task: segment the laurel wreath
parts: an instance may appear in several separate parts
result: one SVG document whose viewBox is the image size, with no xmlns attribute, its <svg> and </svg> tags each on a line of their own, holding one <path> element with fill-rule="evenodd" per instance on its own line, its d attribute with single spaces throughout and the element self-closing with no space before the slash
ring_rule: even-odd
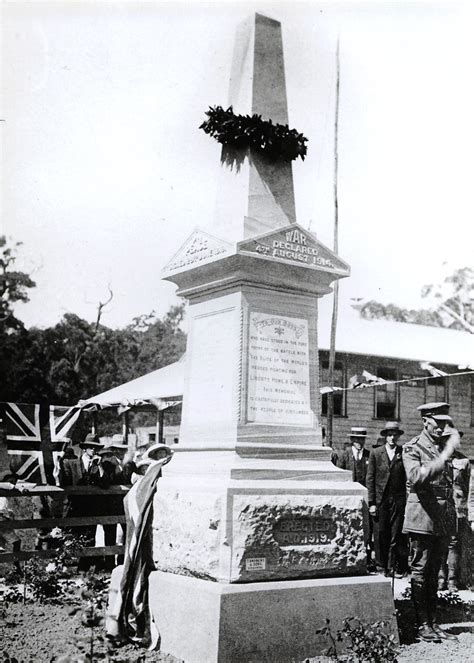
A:
<svg viewBox="0 0 474 663">
<path fill-rule="evenodd" d="M 231 106 L 225 111 L 221 106 L 209 107 L 210 108 L 205 114 L 208 119 L 203 122 L 199 128 L 225 146 L 232 146 L 236 148 L 257 150 L 273 160 L 280 160 L 291 162 L 300 156 L 303 161 L 307 153 L 307 145 L 308 139 L 302 134 L 286 125 L 278 124 L 273 124 L 271 120 L 262 120 L 261 116 L 257 114 L 251 115 L 235 115 Z"/>
</svg>

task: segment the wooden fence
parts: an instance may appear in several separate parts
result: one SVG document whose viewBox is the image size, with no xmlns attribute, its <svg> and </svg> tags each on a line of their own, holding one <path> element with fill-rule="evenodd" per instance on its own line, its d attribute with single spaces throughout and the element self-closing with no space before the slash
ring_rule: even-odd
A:
<svg viewBox="0 0 474 663">
<path fill-rule="evenodd" d="M 102 525 L 125 524 L 125 515 L 99 515 L 97 516 L 71 517 L 53 517 L 22 519 L 0 519 L 0 534 L 5 530 L 48 529 L 58 527 L 62 529 L 93 525 Z M 19 498 L 68 495 L 96 495 L 99 502 L 101 497 L 113 495 L 126 495 L 131 486 L 112 486 L 107 489 L 102 489 L 95 486 L 79 486 L 60 488 L 46 485 L 33 487 L 26 492 L 15 490 L 8 490 L 0 489 L 0 497 L 12 497 Z M 0 552 L 0 563 L 11 562 L 16 559 L 21 560 L 26 560 L 30 558 L 48 558 L 56 556 L 57 550 L 53 549 L 46 550 L 25 550 Z M 88 547 L 81 549 L 80 556 L 107 556 L 124 554 L 124 545 L 110 545 L 97 547 Z"/>
</svg>

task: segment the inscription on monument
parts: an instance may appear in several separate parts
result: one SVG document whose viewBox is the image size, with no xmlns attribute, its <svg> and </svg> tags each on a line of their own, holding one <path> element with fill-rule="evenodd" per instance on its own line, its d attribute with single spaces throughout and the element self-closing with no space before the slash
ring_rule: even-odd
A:
<svg viewBox="0 0 474 663">
<path fill-rule="evenodd" d="M 321 518 L 293 518 L 291 519 L 282 519 L 276 522 L 273 529 L 273 538 L 281 545 L 293 545 L 328 544 L 334 537 L 336 533 L 336 527 L 333 520 Z"/>
<path fill-rule="evenodd" d="M 228 245 L 217 239 L 199 232 L 195 232 L 188 240 L 184 247 L 180 251 L 170 262 L 165 268 L 165 271 L 172 271 L 186 267 L 193 266 L 196 264 L 215 257 L 228 251 Z"/>
<path fill-rule="evenodd" d="M 310 405 L 309 338 L 307 320 L 298 318 L 252 312 L 250 316 L 249 339 L 249 360 L 247 402 L 247 421 L 254 423 L 306 426 L 311 426 L 313 417 Z"/>
<path fill-rule="evenodd" d="M 245 561 L 245 567 L 247 571 L 260 570 L 266 570 L 266 558 L 247 558 Z"/>
<path fill-rule="evenodd" d="M 335 266 L 332 260 L 322 255 L 319 247 L 309 245 L 306 234 L 297 229 L 293 229 L 285 233 L 285 239 L 280 239 L 276 238 L 272 239 L 270 245 L 263 243 L 257 243 L 255 248 L 256 252 L 272 256 L 303 263 L 330 267 L 334 268 Z"/>
<path fill-rule="evenodd" d="M 322 268 L 330 271 L 334 270 L 348 272 L 348 266 L 321 243 L 309 232 L 297 226 L 293 226 L 263 235 L 258 238 L 245 240 L 238 244 L 239 252 L 251 254 L 255 253 L 261 256 L 293 263 L 314 268 Z"/>
</svg>

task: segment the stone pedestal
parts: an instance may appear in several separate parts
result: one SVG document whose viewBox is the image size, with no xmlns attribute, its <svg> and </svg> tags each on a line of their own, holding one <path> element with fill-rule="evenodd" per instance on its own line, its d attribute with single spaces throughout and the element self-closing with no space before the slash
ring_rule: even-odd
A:
<svg viewBox="0 0 474 663">
<path fill-rule="evenodd" d="M 223 186 L 213 231 L 196 230 L 165 267 L 162 277 L 178 285 L 178 294 L 188 299 L 188 335 L 180 442 L 171 463 L 164 468 L 154 501 L 153 552 L 157 571 L 150 579 L 150 604 L 161 635 L 162 650 L 191 662 L 294 661 L 318 654 L 327 646 L 315 632 L 329 617 L 337 630 L 346 614 L 358 615 L 367 622 L 393 613 L 389 582 L 367 577 L 364 534 L 367 530 L 366 490 L 331 463 L 331 449 L 322 446 L 317 331 L 317 300 L 331 291 L 332 282 L 349 275 L 349 266 L 295 220 L 291 165 L 280 158 L 269 164 L 260 154 L 249 151 L 233 170 L 223 157 Z M 258 15 L 238 38 L 230 91 L 238 113 L 259 113 L 275 122 L 287 123 L 281 30 L 277 22 Z"/>
<path fill-rule="evenodd" d="M 219 582 L 244 582 L 366 574 L 366 553 L 364 539 L 364 525 L 367 518 L 364 487 L 349 481 L 323 480 L 314 472 L 312 481 L 309 473 L 296 479 L 262 480 L 235 480 L 216 477 L 210 474 L 192 477 L 188 474 L 169 476 L 167 472 L 160 481 L 154 503 L 153 554 L 156 568 L 169 573 L 187 575 Z M 344 480 L 348 473 L 340 472 Z"/>
<path fill-rule="evenodd" d="M 299 662 L 319 655 L 332 644 L 316 630 L 324 627 L 329 616 L 334 635 L 345 617 L 360 615 L 362 610 L 369 623 L 386 619 L 397 643 L 398 637 L 389 580 L 377 577 L 359 578 L 338 578 L 239 584 L 214 583 L 194 578 L 157 572 L 150 575 L 150 606 L 159 621 L 161 636 L 161 649 L 174 655 L 188 663 L 280 663 Z"/>
</svg>

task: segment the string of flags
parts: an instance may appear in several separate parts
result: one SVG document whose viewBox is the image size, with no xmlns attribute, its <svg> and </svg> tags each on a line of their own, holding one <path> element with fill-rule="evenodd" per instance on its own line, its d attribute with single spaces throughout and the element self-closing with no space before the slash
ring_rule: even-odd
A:
<svg viewBox="0 0 474 663">
<path fill-rule="evenodd" d="M 453 377 L 465 375 L 473 375 L 474 371 L 470 365 L 460 366 L 461 371 L 454 373 L 447 373 L 435 367 L 428 362 L 420 362 L 420 368 L 429 372 L 430 376 L 415 377 L 411 377 L 398 380 L 388 380 L 372 374 L 364 369 L 361 374 L 356 374 L 350 378 L 347 387 L 331 386 L 325 386 L 319 389 L 321 394 L 325 394 L 333 392 L 338 392 L 390 384 L 412 383 L 413 382 L 426 381 L 434 377 L 438 378 L 445 377 Z"/>
</svg>

